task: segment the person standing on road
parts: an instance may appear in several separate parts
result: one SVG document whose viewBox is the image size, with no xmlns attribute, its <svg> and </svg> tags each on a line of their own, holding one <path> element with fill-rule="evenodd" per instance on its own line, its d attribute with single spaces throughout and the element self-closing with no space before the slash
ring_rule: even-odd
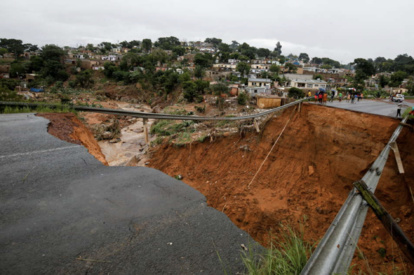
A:
<svg viewBox="0 0 414 275">
<path fill-rule="evenodd" d="M 322 104 L 323 94 L 321 93 L 319 93 L 318 98 L 319 103 Z"/>
<path fill-rule="evenodd" d="M 327 103 L 327 99 L 328 97 L 327 93 L 324 93 L 323 96 L 323 103 L 326 104 Z"/>
<path fill-rule="evenodd" d="M 333 90 L 331 93 L 330 102 L 333 102 L 335 94 L 335 93 Z"/>
<path fill-rule="evenodd" d="M 308 93 L 308 101 L 312 100 L 311 99 L 311 97 L 312 95 L 310 91 Z"/>
<path fill-rule="evenodd" d="M 342 92 L 339 92 L 339 102 L 341 102 L 342 98 Z"/>
<path fill-rule="evenodd" d="M 354 102 L 354 95 L 351 94 L 350 96 L 351 98 L 351 104 L 355 103 Z"/>
<path fill-rule="evenodd" d="M 401 117 L 401 111 L 402 105 L 403 104 L 399 103 L 397 109 L 397 113 L 396 117 Z"/>
<path fill-rule="evenodd" d="M 351 97 L 351 96 L 349 92 L 347 94 L 347 101 L 349 104 Z"/>
</svg>

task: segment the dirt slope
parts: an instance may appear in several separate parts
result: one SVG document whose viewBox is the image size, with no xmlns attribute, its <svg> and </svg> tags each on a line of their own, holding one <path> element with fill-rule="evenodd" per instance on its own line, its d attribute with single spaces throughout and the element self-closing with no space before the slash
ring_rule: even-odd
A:
<svg viewBox="0 0 414 275">
<path fill-rule="evenodd" d="M 322 237 L 347 197 L 353 182 L 361 178 L 379 154 L 399 123 L 394 119 L 311 105 L 304 105 L 301 114 L 294 114 L 291 121 L 255 180 L 247 187 L 289 118 L 292 110 L 285 111 L 281 116 L 270 121 L 261 135 L 248 134 L 244 137 L 234 136 L 220 139 L 213 142 L 196 143 L 181 148 L 165 145 L 153 153 L 150 165 L 172 176 L 183 175 L 183 181 L 197 189 L 207 197 L 209 205 L 227 214 L 234 223 L 264 245 L 268 243 L 269 231 L 278 232 L 278 224 L 283 223 L 297 226 L 301 220 L 305 225 L 305 239 L 314 243 Z M 408 186 L 414 189 L 414 156 L 413 134 L 405 129 L 398 142 L 406 170 L 405 177 L 398 174 L 393 152 L 382 175 L 376 194 L 393 216 L 401 219 L 400 225 L 414 241 L 412 208 L 413 204 Z M 391 272 L 392 267 L 408 268 L 409 273 L 413 271 L 412 266 L 398 264 L 403 261 L 401 254 L 370 209 L 359 244 L 373 271 Z M 365 267 L 365 261 L 355 256 L 354 263 Z M 384 258 L 378 251 L 382 248 L 386 250 Z"/>
<path fill-rule="evenodd" d="M 108 165 L 104 155 L 102 153 L 101 149 L 98 144 L 93 135 L 82 123 L 74 114 L 70 113 L 42 113 L 37 115 L 44 117 L 50 121 L 48 128 L 48 132 L 54 136 L 60 139 L 71 143 L 84 145 L 88 149 L 89 153 L 104 164 Z"/>
</svg>

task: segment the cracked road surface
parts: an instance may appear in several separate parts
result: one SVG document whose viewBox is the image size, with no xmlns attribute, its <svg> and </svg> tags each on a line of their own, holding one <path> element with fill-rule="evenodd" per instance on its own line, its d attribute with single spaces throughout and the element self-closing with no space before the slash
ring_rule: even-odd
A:
<svg viewBox="0 0 414 275">
<path fill-rule="evenodd" d="M 239 229 L 222 213 L 207 206 L 205 197 L 197 191 L 157 170 L 143 167 L 106 167 L 90 155 L 84 147 L 59 140 L 47 133 L 48 120 L 29 114 L 0 115 L 0 167 L 1 171 L 0 186 L 0 274 L 57 274 L 61 273 L 122 274 L 192 274 L 196 273 L 217 274 L 242 272 L 244 268 L 240 257 L 242 244 L 247 245 L 255 243 L 246 232 Z"/>
</svg>

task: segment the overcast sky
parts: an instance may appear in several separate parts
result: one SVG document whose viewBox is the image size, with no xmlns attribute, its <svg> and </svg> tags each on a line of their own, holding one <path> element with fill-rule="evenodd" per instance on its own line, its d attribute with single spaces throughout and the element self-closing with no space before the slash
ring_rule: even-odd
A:
<svg viewBox="0 0 414 275">
<path fill-rule="evenodd" d="M 366 58 L 374 58 L 381 56 L 394 59 L 398 54 L 414 55 L 414 0 L 350 0 L 346 1 L 328 0 L 210 0 L 203 1 L 191 0 L 117 0 L 74 0 L 70 1 L 54 0 L 14 0 L 2 4 L 2 23 L 0 27 L 0 38 L 13 38 L 20 39 L 24 42 L 40 45 L 51 44 L 74 46 L 90 43 L 97 44 L 103 41 L 118 42 L 151 38 L 154 42 L 158 37 L 175 36 L 181 40 L 192 41 L 203 40 L 207 37 L 221 38 L 226 44 L 236 39 L 239 43 L 246 42 L 252 46 L 273 49 L 278 40 L 282 45 L 282 54 L 286 55 L 290 53 L 298 54 L 305 51 L 311 57 L 329 57 L 344 63 L 348 63 L 359 57 Z"/>
</svg>

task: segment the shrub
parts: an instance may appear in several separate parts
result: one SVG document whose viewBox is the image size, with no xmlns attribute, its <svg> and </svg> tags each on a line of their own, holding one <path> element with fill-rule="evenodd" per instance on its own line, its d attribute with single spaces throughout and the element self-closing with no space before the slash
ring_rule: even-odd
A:
<svg viewBox="0 0 414 275">
<path fill-rule="evenodd" d="M 77 82 L 72 80 L 68 82 L 68 84 L 70 88 L 75 88 L 77 83 L 75 83 Z"/>
<path fill-rule="evenodd" d="M 295 98 L 303 98 L 305 95 L 303 91 L 303 90 L 300 89 L 295 87 L 293 87 L 289 89 L 288 93 L 288 97 Z"/>
<path fill-rule="evenodd" d="M 248 98 L 248 97 L 247 93 L 242 92 L 241 94 L 240 92 L 237 98 L 237 101 L 239 105 L 246 105 Z"/>
<path fill-rule="evenodd" d="M 254 254 L 253 249 L 249 249 L 249 252 L 244 252 L 242 259 L 248 271 L 248 274 L 300 274 L 308 259 L 308 256 L 312 254 L 313 246 L 307 243 L 303 239 L 303 232 L 299 234 L 289 227 L 288 227 L 283 230 L 284 232 L 281 239 L 273 238 L 269 248 L 261 255 Z"/>
<path fill-rule="evenodd" d="M 22 96 L 18 95 L 15 91 L 9 90 L 8 88 L 0 86 L 0 101 L 18 101 L 22 100 Z"/>
</svg>

